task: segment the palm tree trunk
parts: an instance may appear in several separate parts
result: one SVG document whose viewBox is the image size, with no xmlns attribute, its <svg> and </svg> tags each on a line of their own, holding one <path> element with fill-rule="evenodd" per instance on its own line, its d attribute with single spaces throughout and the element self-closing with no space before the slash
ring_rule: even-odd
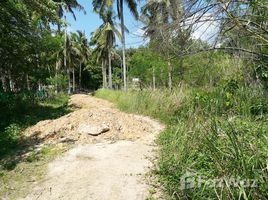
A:
<svg viewBox="0 0 268 200">
<path fill-rule="evenodd" d="M 79 70 L 79 90 L 81 90 L 81 86 L 82 74 L 82 64 L 80 61 Z"/>
<path fill-rule="evenodd" d="M 6 80 L 5 73 L 4 74 L 3 70 L 1 70 L 1 78 L 2 88 L 4 92 L 7 92 Z"/>
<path fill-rule="evenodd" d="M 57 59 L 55 67 L 55 92 L 57 95 L 58 91 L 58 67 L 59 63 L 58 59 L 58 55 L 57 54 Z"/>
<path fill-rule="evenodd" d="M 109 69 L 108 67 L 109 75 L 109 89 L 112 89 L 112 68 L 111 57 L 111 53 L 109 50 L 108 55 L 108 61 Z"/>
<path fill-rule="evenodd" d="M 121 27 L 122 43 L 122 56 L 123 64 L 122 62 L 123 66 L 123 79 L 124 87 L 124 91 L 127 91 L 128 87 L 127 89 L 127 73 L 126 66 L 125 49 L 125 37 L 124 22 L 123 5 L 123 0 L 120 0 L 120 11 Z"/>
<path fill-rule="evenodd" d="M 103 87 L 104 89 L 107 87 L 107 83 L 106 70 L 105 63 L 106 62 L 102 61 L 102 69 L 103 83 Z"/>
<path fill-rule="evenodd" d="M 67 30 L 65 25 L 64 36 L 64 69 L 65 73 L 69 74 L 68 73 L 69 68 L 68 70 L 67 68 Z M 64 16 L 65 20 L 66 22 L 66 16 Z"/>
<path fill-rule="evenodd" d="M 14 85 L 11 74 L 11 73 L 10 69 L 8 72 L 9 82 L 10 91 L 13 92 L 14 90 Z"/>
<path fill-rule="evenodd" d="M 41 89 L 41 82 L 39 78 L 38 83 L 38 90 L 40 93 Z"/>
<path fill-rule="evenodd" d="M 156 84 L 155 71 L 153 67 L 153 88 L 154 92 L 156 88 Z"/>
<path fill-rule="evenodd" d="M 26 74 L 26 78 L 27 90 L 30 91 L 30 85 L 29 78 L 28 74 Z"/>
<path fill-rule="evenodd" d="M 71 94 L 71 84 L 70 71 L 69 67 L 67 67 L 67 71 L 68 81 L 68 94 Z"/>
<path fill-rule="evenodd" d="M 75 68 L 73 66 L 73 73 L 72 71 L 73 79 L 73 93 L 75 93 Z"/>
<path fill-rule="evenodd" d="M 172 72 L 170 61 L 168 61 L 168 71 L 169 69 L 168 76 L 168 84 L 170 91 L 172 88 L 172 76 L 171 72 Z"/>
<path fill-rule="evenodd" d="M 68 94 L 71 94 L 71 84 L 70 71 L 69 66 L 71 65 L 67 66 L 67 30 L 65 25 L 64 36 L 64 69 L 67 75 L 68 79 Z M 64 16 L 65 22 L 66 20 L 66 16 Z"/>
</svg>

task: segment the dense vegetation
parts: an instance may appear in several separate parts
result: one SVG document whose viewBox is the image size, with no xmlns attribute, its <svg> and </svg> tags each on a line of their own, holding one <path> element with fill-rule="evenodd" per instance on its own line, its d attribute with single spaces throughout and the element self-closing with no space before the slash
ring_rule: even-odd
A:
<svg viewBox="0 0 268 200">
<path fill-rule="evenodd" d="M 0 2 L 0 126 L 0 152 L 1 158 L 24 145 L 23 129 L 43 119 L 55 118 L 68 112 L 67 106 L 68 94 L 84 91 L 95 90 L 101 87 L 108 90 L 99 90 L 95 95 L 113 101 L 124 111 L 141 113 L 160 119 L 168 127 L 159 137 L 160 152 L 155 172 L 164 188 L 168 198 L 175 199 L 268 199 L 267 180 L 268 104 L 268 4 L 266 0 L 223 1 L 219 0 L 204 1 L 200 0 L 148 0 L 143 3 L 132 0 L 119 1 L 97 0 L 92 1 L 93 10 L 99 15 L 103 23 L 94 32 L 91 38 L 87 38 L 85 33 L 79 30 L 72 33 L 67 31 L 66 11 L 72 13 L 75 19 L 75 10 L 85 12 L 84 8 L 75 0 L 8 0 Z M 143 35 L 148 41 L 146 45 L 135 49 L 125 49 L 125 32 L 128 32 L 124 22 L 124 6 L 127 6 L 130 13 L 143 24 Z M 202 184 L 192 188 L 181 188 L 182 178 L 186 173 L 191 173 L 196 183 L 202 175 Z M 242 180 L 257 180 L 257 186 L 251 187 L 240 182 L 235 185 L 228 180 L 238 177 Z M 222 186 L 214 185 L 210 181 L 216 179 L 223 180 Z M 208 28 L 213 34 L 209 37 L 203 38 Z M 120 50 L 116 45 L 118 40 L 122 43 Z M 142 8 L 140 13 L 137 9 L 138 2 Z"/>
<path fill-rule="evenodd" d="M 70 109 L 67 106 L 68 100 L 68 96 L 62 93 L 55 96 L 49 98 L 41 97 L 36 96 L 34 93 L 25 93 L 0 93 L 0 107 L 1 111 L 0 120 L 0 131 L 1 135 L 0 142 L 0 160 L 7 155 L 15 153 L 28 147 L 23 144 L 30 138 L 24 138 L 22 134 L 23 130 L 29 126 L 33 125 L 42 120 L 50 119 L 54 119 L 59 117 L 69 112 Z"/>
<path fill-rule="evenodd" d="M 117 104 L 119 108 L 125 111 L 148 115 L 159 119 L 167 125 L 166 130 L 158 137 L 158 144 L 160 145 L 159 158 L 156 164 L 155 174 L 158 176 L 160 182 L 165 188 L 168 195 L 167 199 L 266 199 L 268 194 L 267 181 L 267 175 L 266 162 L 267 164 L 268 104 L 267 93 L 257 87 L 253 86 L 249 87 L 232 79 L 228 79 L 217 86 L 210 87 L 208 81 L 206 87 L 193 87 L 184 85 L 171 91 L 170 90 L 158 89 L 153 91 L 146 89 L 142 91 L 133 91 L 126 93 L 117 91 L 103 90 L 97 91 L 96 96 L 107 99 Z M 181 177 L 187 173 L 196 173 L 194 177 L 197 179 L 201 175 L 204 181 L 201 186 L 185 190 L 181 189 Z M 235 181 L 239 179 L 237 186 L 233 186 L 235 182 L 224 182 L 222 188 L 208 181 L 219 179 L 230 181 L 231 177 Z M 247 180 L 257 180 L 257 187 L 249 187 L 244 183 L 239 181 Z"/>
</svg>

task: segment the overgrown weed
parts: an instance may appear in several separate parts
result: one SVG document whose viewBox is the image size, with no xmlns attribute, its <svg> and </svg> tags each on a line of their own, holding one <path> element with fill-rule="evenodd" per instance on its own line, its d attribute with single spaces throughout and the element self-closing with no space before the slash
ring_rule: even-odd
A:
<svg viewBox="0 0 268 200">
<path fill-rule="evenodd" d="M 268 118 L 267 116 L 268 104 L 267 94 L 263 90 L 258 87 L 247 87 L 243 86 L 234 80 L 230 80 L 219 86 L 208 89 L 200 88 L 177 88 L 173 91 L 165 90 L 159 90 L 153 91 L 149 90 L 124 92 L 107 90 L 97 90 L 96 96 L 112 101 L 123 111 L 148 115 L 158 119 L 167 124 L 166 130 L 159 135 L 158 142 L 160 146 L 160 156 L 155 171 L 161 183 L 165 188 L 171 199 L 268 199 L 268 193 L 267 182 L 268 178 L 267 163 L 268 147 Z M 182 183 L 182 178 L 188 172 L 197 174 L 195 178 L 201 176 L 205 179 L 203 183 L 191 189 L 183 189 L 180 187 Z M 257 187 L 250 187 L 239 182 L 238 185 L 232 186 L 226 181 L 221 187 L 213 186 L 209 182 L 216 179 L 223 180 L 228 180 L 235 177 L 242 181 L 251 180 L 257 180 Z"/>
</svg>

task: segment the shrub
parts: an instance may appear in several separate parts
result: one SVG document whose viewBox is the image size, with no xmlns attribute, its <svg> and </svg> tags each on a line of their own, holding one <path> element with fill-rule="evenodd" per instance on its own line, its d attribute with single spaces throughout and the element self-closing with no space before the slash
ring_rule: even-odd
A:
<svg viewBox="0 0 268 200">
<path fill-rule="evenodd" d="M 15 147 L 16 146 L 19 139 L 21 135 L 21 128 L 18 124 L 12 123 L 14 124 L 10 124 L 8 127 L 7 126 L 3 132 L 0 132 L 0 155 L 2 155 L 6 153 L 6 151 L 10 149 Z"/>
<path fill-rule="evenodd" d="M 19 149 L 19 142 L 21 138 L 22 131 L 29 126 L 34 124 L 41 120 L 48 119 L 56 118 L 65 114 L 68 112 L 67 105 L 69 97 L 61 92 L 57 95 L 53 95 L 51 98 L 39 99 L 34 93 L 27 92 L 23 93 L 0 93 L 0 108 L 1 112 L 0 117 L 0 159 L 9 153 L 10 153 Z"/>
</svg>

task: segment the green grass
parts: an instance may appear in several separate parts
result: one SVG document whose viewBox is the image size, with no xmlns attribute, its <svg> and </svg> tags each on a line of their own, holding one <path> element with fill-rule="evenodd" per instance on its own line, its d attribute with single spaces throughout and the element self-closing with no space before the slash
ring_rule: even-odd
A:
<svg viewBox="0 0 268 200">
<path fill-rule="evenodd" d="M 258 88 L 253 88 L 243 87 L 231 81 L 224 85 L 205 89 L 199 88 L 179 88 L 173 91 L 164 90 L 151 91 L 147 90 L 143 91 L 130 91 L 126 93 L 118 91 L 100 90 L 96 92 L 96 96 L 112 101 L 123 111 L 143 114 L 151 116 L 160 120 L 167 125 L 166 130 L 159 135 L 158 142 L 160 147 L 158 163 L 154 172 L 163 186 L 170 199 L 268 199 L 268 188 L 267 184 L 268 178 L 267 164 L 268 146 L 268 119 L 267 114 L 268 110 L 267 93 Z M 197 173 L 204 178 L 205 182 L 198 187 L 184 190 L 180 189 L 181 183 L 181 178 L 186 172 Z M 257 179 L 257 187 L 248 187 L 242 184 L 242 182 L 235 187 L 227 181 L 219 188 L 208 182 L 216 179 L 227 180 L 233 177 L 245 180 Z"/>
<path fill-rule="evenodd" d="M 21 150 L 21 148 L 25 148 L 22 141 L 23 137 L 22 133 L 24 129 L 42 120 L 50 119 L 54 119 L 59 117 L 71 111 L 70 110 L 67 105 L 68 105 L 68 96 L 63 94 L 59 94 L 50 98 L 40 99 L 30 94 L 25 93 L 17 94 L 11 94 L 0 93 L 0 108 L 1 112 L 0 119 L 0 161 L 5 157 L 15 153 Z"/>
<path fill-rule="evenodd" d="M 53 95 L 51 98 L 39 98 L 27 93 L 13 94 L 6 94 L 0 93 L 0 107 L 1 111 L 0 122 L 0 185 L 0 198 L 16 199 L 19 197 L 24 197 L 34 185 L 38 181 L 42 180 L 42 179 L 46 173 L 47 167 L 47 163 L 54 159 L 55 157 L 68 149 L 70 145 L 53 145 L 40 148 L 36 148 L 35 146 L 38 142 L 29 141 L 30 139 L 23 136 L 24 129 L 42 120 L 50 119 L 54 119 L 66 114 L 71 111 L 68 107 L 68 96 L 64 94 Z"/>
</svg>

